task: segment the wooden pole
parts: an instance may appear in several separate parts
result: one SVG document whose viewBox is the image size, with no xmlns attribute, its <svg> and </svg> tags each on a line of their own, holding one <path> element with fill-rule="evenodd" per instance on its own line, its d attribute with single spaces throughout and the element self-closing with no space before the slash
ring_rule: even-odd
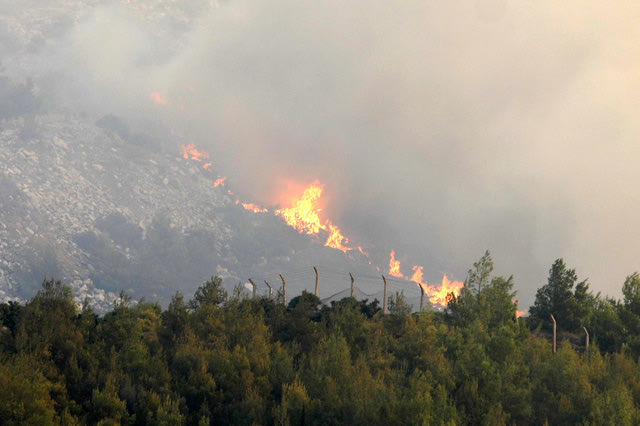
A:
<svg viewBox="0 0 640 426">
<path fill-rule="evenodd" d="M 556 339 L 557 335 L 556 331 L 557 327 L 556 321 L 553 315 L 552 314 L 550 315 L 553 322 L 553 352 L 555 355 L 556 351 Z"/>
<path fill-rule="evenodd" d="M 589 341 L 590 343 L 589 334 L 586 328 L 587 327 L 583 327 L 584 330 L 586 335 L 586 347 L 585 351 L 587 351 L 589 347 Z"/>
<path fill-rule="evenodd" d="M 250 278 L 247 280 L 252 284 L 253 292 L 253 298 L 256 298 L 257 291 L 257 287 L 253 280 Z"/>
<path fill-rule="evenodd" d="M 424 297 L 425 293 L 423 288 L 421 287 L 423 286 L 419 286 L 420 288 L 421 293 L 420 304 L 420 311 L 424 310 L 423 309 L 424 301 Z"/>
<path fill-rule="evenodd" d="M 280 277 L 282 281 L 282 287 L 283 299 L 283 303 L 286 307 L 286 281 L 282 274 L 279 274 Z"/>
<path fill-rule="evenodd" d="M 383 309 L 383 315 L 386 315 L 387 313 L 387 296 L 388 292 L 387 291 L 388 287 L 388 283 L 386 278 L 383 274 L 382 276 L 384 283 L 384 290 Z"/>
<path fill-rule="evenodd" d="M 317 267 L 314 266 L 313 268 L 315 273 L 315 296 L 318 297 L 319 297 L 319 273 Z"/>
<path fill-rule="evenodd" d="M 272 298 L 273 293 L 273 289 L 271 285 L 265 280 L 266 281 L 264 281 L 267 286 L 269 289 L 269 298 Z"/>
<path fill-rule="evenodd" d="M 350 273 L 349 273 L 351 281 L 351 297 L 354 297 L 354 284 L 355 280 L 353 275 Z"/>
</svg>

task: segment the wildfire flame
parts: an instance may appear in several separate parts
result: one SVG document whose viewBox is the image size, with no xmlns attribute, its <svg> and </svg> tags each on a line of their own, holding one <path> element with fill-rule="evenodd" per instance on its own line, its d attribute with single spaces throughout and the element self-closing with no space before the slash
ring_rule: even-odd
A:
<svg viewBox="0 0 640 426">
<path fill-rule="evenodd" d="M 241 203 L 242 207 L 247 210 L 253 211 L 255 213 L 263 213 L 269 211 L 265 208 L 262 208 L 252 203 Z"/>
<path fill-rule="evenodd" d="M 280 209 L 276 210 L 276 215 L 281 216 L 286 222 L 290 226 L 297 230 L 301 233 L 305 233 L 311 235 L 316 234 L 325 229 L 318 215 L 317 207 L 317 203 L 323 191 L 323 185 L 315 182 L 304 190 L 301 198 L 297 200 L 293 207 Z"/>
<path fill-rule="evenodd" d="M 275 215 L 282 217 L 288 225 L 300 232 L 310 235 L 318 235 L 322 232 L 329 235 L 324 245 L 345 252 L 355 249 L 345 245 L 350 242 L 342 233 L 340 229 L 329 220 L 322 220 L 319 215 L 322 210 L 319 205 L 319 201 L 325 186 L 316 181 L 304 189 L 301 197 L 293 199 L 293 206 L 276 210 Z M 390 275 L 399 278 L 408 279 L 415 282 L 429 297 L 431 304 L 438 306 L 446 306 L 452 294 L 457 296 L 464 284 L 458 281 L 451 281 L 444 275 L 440 286 L 431 286 L 423 281 L 423 267 L 418 265 L 412 267 L 413 273 L 411 278 L 404 276 L 400 270 L 402 264 L 395 257 L 396 253 L 393 249 L 390 253 L 389 270 Z M 181 153 L 184 158 L 200 162 L 209 158 L 209 153 L 199 151 L 195 148 L 195 144 L 191 143 L 187 145 L 181 145 Z M 241 205 L 245 209 L 257 213 L 267 212 L 268 210 L 252 203 L 244 203 L 236 198 L 235 204 Z M 221 177 L 214 181 L 214 187 L 224 186 L 227 177 Z M 160 95 L 154 96 L 156 92 L 150 97 L 158 103 L 166 102 Z M 369 256 L 359 245 L 357 249 L 364 255 Z M 204 164 L 205 169 L 212 165 L 208 162 Z M 228 195 L 234 195 L 231 191 L 227 190 Z M 518 316 L 525 314 L 519 310 Z"/>
<path fill-rule="evenodd" d="M 348 243 L 348 239 L 344 237 L 340 229 L 329 220 L 323 221 L 319 215 L 320 210 L 319 202 L 324 186 L 317 181 L 315 181 L 303 191 L 302 195 L 299 199 L 295 200 L 293 207 L 279 209 L 275 211 L 275 214 L 283 218 L 287 224 L 300 232 L 310 235 L 314 235 L 318 234 L 322 231 L 330 233 L 324 245 L 345 252 L 352 249 L 342 243 Z"/>
<path fill-rule="evenodd" d="M 403 274 L 400 271 L 400 261 L 396 260 L 395 256 L 395 252 L 393 249 L 390 254 L 389 269 L 389 274 L 395 277 L 402 278 L 404 278 Z"/>
<path fill-rule="evenodd" d="M 153 91 L 149 95 L 150 99 L 157 104 L 161 106 L 166 106 L 168 105 L 168 101 L 158 92 Z"/>
<path fill-rule="evenodd" d="M 423 281 L 423 266 L 414 266 L 413 269 L 414 272 L 410 280 L 416 282 L 423 292 L 429 296 L 431 304 L 443 307 L 446 306 L 450 299 L 451 295 L 455 297 L 459 296 L 461 288 L 464 286 L 464 283 L 459 281 L 450 281 L 445 274 L 439 287 L 429 285 Z M 520 317 L 526 315 L 527 311 L 516 311 L 516 317 Z M 513 302 L 518 304 L 518 299 Z"/>
<path fill-rule="evenodd" d="M 201 162 L 205 159 L 209 159 L 209 152 L 199 151 L 195 148 L 195 144 L 190 143 L 187 145 L 181 145 L 181 151 L 182 155 L 185 159 L 189 159 Z M 209 166 L 206 165 L 211 163 L 209 163 L 205 164 L 205 168 Z"/>
<path fill-rule="evenodd" d="M 423 279 L 423 267 L 421 266 L 413 266 L 412 270 L 414 271 L 413 275 L 411 276 L 410 280 L 415 282 L 421 287 L 422 287 Z"/>
<path fill-rule="evenodd" d="M 464 285 L 464 283 L 459 281 L 450 281 L 444 274 L 440 287 L 430 286 L 426 284 L 425 293 L 430 297 L 430 302 L 434 305 L 446 306 L 450 298 L 450 294 L 453 294 L 455 296 L 459 296 L 460 290 Z"/>
<path fill-rule="evenodd" d="M 352 249 L 345 246 L 341 242 L 343 241 L 348 244 L 348 238 L 344 237 L 338 227 L 328 222 L 328 226 L 330 234 L 325 244 L 326 246 L 334 248 L 345 252 Z"/>
<path fill-rule="evenodd" d="M 414 273 L 410 280 L 417 282 L 416 283 L 429 298 L 432 305 L 440 306 L 442 307 L 446 306 L 450 299 L 451 295 L 458 296 L 462 287 L 464 286 L 464 283 L 457 281 L 450 281 L 446 275 L 443 276 L 440 286 L 433 286 L 423 282 L 422 272 L 423 268 L 422 266 L 413 266 Z"/>
</svg>

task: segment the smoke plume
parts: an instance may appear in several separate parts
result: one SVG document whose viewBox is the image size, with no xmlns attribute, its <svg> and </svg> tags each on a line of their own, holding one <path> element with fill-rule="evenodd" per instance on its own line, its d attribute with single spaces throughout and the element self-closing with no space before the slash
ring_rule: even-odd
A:
<svg viewBox="0 0 640 426">
<path fill-rule="evenodd" d="M 0 28 L 6 75 L 32 75 L 46 104 L 98 118 L 110 113 L 125 119 L 140 131 L 172 130 L 211 153 L 210 161 L 228 177 L 227 184 L 245 199 L 267 207 L 277 204 L 287 182 L 324 183 L 325 211 L 354 244 L 363 246 L 383 266 L 392 247 L 403 264 L 423 264 L 426 281 L 439 281 L 443 272 L 462 280 L 468 267 L 489 248 L 499 274 L 513 274 L 523 305 L 531 304 L 535 289 L 544 284 L 552 260 L 561 257 L 597 290 L 618 297 L 625 276 L 638 269 L 640 200 L 639 108 L 640 4 L 607 4 L 593 0 L 579 2 L 482 0 L 439 3 L 434 2 L 336 1 L 313 2 L 244 0 L 223 2 L 189 1 L 180 9 L 168 2 L 145 8 L 123 2 L 70 5 L 63 11 L 45 9 L 48 2 L 32 2 L 23 9 L 2 12 L 16 15 L 40 8 L 52 21 L 47 32 L 21 43 L 10 28 Z"/>
</svg>

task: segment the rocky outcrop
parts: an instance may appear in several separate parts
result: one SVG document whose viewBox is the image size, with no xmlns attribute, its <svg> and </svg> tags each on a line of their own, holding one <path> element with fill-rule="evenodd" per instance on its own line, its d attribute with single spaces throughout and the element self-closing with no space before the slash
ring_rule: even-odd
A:
<svg viewBox="0 0 640 426">
<path fill-rule="evenodd" d="M 176 231 L 185 234 L 196 229 L 206 229 L 215 234 L 218 256 L 231 235 L 229 228 L 215 211 L 234 203 L 223 189 L 212 186 L 213 170 L 204 170 L 200 164 L 191 162 L 179 156 L 179 145 L 174 154 L 149 151 L 122 139 L 108 130 L 70 118 L 51 114 L 36 116 L 34 128 L 29 138 L 23 137 L 25 123 L 22 117 L 4 121 L 0 133 L 0 297 L 25 297 L 31 292 L 22 292 L 16 278 L 34 271 L 34 260 L 46 261 L 47 249 L 52 250 L 57 262 L 45 273 L 58 273 L 74 284 L 74 289 L 79 297 L 99 300 L 115 297 L 93 288 L 88 277 L 92 271 L 88 256 L 74 240 L 84 233 L 105 233 L 96 226 L 102 219 L 116 215 L 144 231 L 158 215 L 162 215 Z M 132 248 L 115 245 L 127 257 Z M 25 264 L 25 259 L 31 260 L 31 264 Z"/>
<path fill-rule="evenodd" d="M 137 298 L 166 301 L 178 290 L 189 295 L 211 275 L 223 276 L 229 288 L 251 276 L 270 280 L 278 286 L 277 272 L 290 273 L 291 295 L 313 283 L 311 265 L 318 264 L 344 270 L 373 270 L 368 261 L 324 246 L 320 239 L 300 234 L 271 213 L 255 213 L 243 209 L 223 186 L 216 187 L 213 183 L 218 176 L 214 165 L 205 170 L 202 163 L 182 158 L 178 140 L 171 151 L 138 144 L 103 126 L 85 122 L 81 118 L 44 113 L 26 121 L 21 117 L 3 120 L 0 133 L 0 299 L 22 300 L 34 296 L 44 276 L 59 278 L 71 286 L 79 303 L 86 301 L 100 309 L 109 308 L 122 289 Z M 331 281 L 322 290 L 330 292 L 338 285 Z"/>
</svg>

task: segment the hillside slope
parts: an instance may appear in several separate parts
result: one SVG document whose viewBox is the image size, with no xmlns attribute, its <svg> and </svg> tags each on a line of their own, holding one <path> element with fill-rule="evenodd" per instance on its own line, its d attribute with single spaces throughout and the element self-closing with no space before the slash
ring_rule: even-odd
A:
<svg viewBox="0 0 640 426">
<path fill-rule="evenodd" d="M 165 301 L 177 290 L 189 293 L 211 275 L 222 275 L 229 287 L 252 276 L 274 280 L 278 273 L 292 272 L 291 289 L 312 289 L 312 265 L 318 264 L 337 270 L 371 273 L 375 270 L 361 254 L 347 254 L 328 248 L 317 238 L 301 235 L 271 213 L 256 213 L 243 209 L 225 186 L 214 187 L 217 166 L 208 167 L 180 156 L 179 141 L 156 143 L 149 137 L 135 136 L 113 130 L 113 119 L 90 123 L 80 117 L 42 113 L 3 120 L 0 138 L 0 297 L 5 298 L 31 298 L 44 276 L 55 276 L 70 284 L 79 300 L 87 298 L 95 305 L 107 308 L 120 290 L 126 290 L 135 298 L 143 297 Z M 326 291 L 339 291 L 334 281 L 327 281 Z M 160 146 L 174 146 L 173 151 Z"/>
</svg>

